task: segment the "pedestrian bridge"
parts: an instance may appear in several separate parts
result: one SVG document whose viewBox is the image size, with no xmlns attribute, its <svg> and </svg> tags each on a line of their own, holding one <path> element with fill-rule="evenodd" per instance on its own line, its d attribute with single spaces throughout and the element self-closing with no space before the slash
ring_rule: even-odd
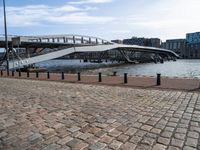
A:
<svg viewBox="0 0 200 150">
<path fill-rule="evenodd" d="M 9 37 L 8 40 L 9 46 L 11 50 L 11 51 L 16 53 L 15 48 L 19 48 L 34 49 L 33 51 L 29 52 L 28 51 L 27 57 L 23 58 L 19 57 L 12 59 L 10 58 L 9 64 L 9 68 L 11 69 L 16 68 L 20 68 L 33 64 L 40 62 L 57 58 L 67 55 L 75 53 L 98 52 L 103 52 L 113 50 L 118 50 L 121 54 L 125 58 L 127 62 L 132 62 L 129 57 L 125 52 L 128 51 L 150 53 L 169 57 L 174 58 L 178 58 L 179 56 L 175 53 L 173 51 L 164 49 L 151 47 L 132 45 L 116 44 L 100 38 L 88 36 L 74 35 L 56 35 L 52 36 L 19 36 Z M 0 47 L 5 47 L 5 39 L 2 37 L 0 37 Z M 46 48 L 52 49 L 53 50 L 43 53 L 36 53 L 41 51 Z M 34 53 L 34 55 L 31 54 Z"/>
</svg>

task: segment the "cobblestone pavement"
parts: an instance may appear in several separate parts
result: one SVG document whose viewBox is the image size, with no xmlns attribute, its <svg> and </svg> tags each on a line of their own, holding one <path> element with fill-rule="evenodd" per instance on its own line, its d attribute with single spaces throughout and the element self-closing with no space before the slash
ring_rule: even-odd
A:
<svg viewBox="0 0 200 150">
<path fill-rule="evenodd" d="M 86 85 L 62 83 L 43 81 L 22 80 L 1 78 L 0 81 L 0 149 L 5 150 L 17 149 L 18 150 L 33 150 L 37 149 L 48 150 L 53 150 L 60 149 L 66 150 L 70 149 L 79 150 L 101 150 L 99 149 L 109 150 L 113 149 L 132 150 L 136 149 L 139 150 L 162 150 L 166 149 L 171 150 L 191 150 L 200 149 L 200 98 L 198 92 L 187 92 L 164 90 L 148 90 L 117 87 Z"/>
</svg>

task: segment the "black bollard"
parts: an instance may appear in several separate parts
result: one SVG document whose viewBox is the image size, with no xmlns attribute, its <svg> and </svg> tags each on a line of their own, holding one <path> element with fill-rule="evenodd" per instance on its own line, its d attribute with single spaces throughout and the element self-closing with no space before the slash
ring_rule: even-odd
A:
<svg viewBox="0 0 200 150">
<path fill-rule="evenodd" d="M 81 76 L 79 71 L 78 74 L 78 81 L 81 81 Z"/>
<path fill-rule="evenodd" d="M 51 73 L 47 72 L 47 79 L 50 79 L 50 74 Z"/>
<path fill-rule="evenodd" d="M 3 70 L 1 70 L 1 76 L 3 76 Z"/>
<path fill-rule="evenodd" d="M 99 82 L 102 82 L 102 75 L 103 74 L 99 73 Z"/>
<path fill-rule="evenodd" d="M 161 85 L 161 74 L 157 74 L 157 86 Z"/>
<path fill-rule="evenodd" d="M 64 80 L 65 79 L 64 72 L 62 72 L 61 75 L 61 79 Z"/>
<path fill-rule="evenodd" d="M 30 74 L 28 70 L 27 72 L 27 78 L 31 77 L 30 76 Z"/>
<path fill-rule="evenodd" d="M 39 72 L 36 72 L 36 78 L 39 78 Z"/>
<path fill-rule="evenodd" d="M 124 73 L 124 84 L 127 84 L 128 82 L 127 73 Z"/>
<path fill-rule="evenodd" d="M 12 72 L 12 77 L 14 77 L 14 69 Z"/>
<path fill-rule="evenodd" d="M 117 72 L 113 72 L 113 76 L 116 76 Z"/>
<path fill-rule="evenodd" d="M 21 70 L 19 70 L 19 77 L 21 77 Z"/>
</svg>

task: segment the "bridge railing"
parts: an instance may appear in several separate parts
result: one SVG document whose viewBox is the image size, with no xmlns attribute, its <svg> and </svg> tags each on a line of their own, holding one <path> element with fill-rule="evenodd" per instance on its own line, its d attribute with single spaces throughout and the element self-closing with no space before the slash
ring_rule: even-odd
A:
<svg viewBox="0 0 200 150">
<path fill-rule="evenodd" d="M 31 42 L 48 43 L 59 43 L 76 44 L 85 44 L 100 45 L 111 44 L 113 43 L 106 40 L 104 40 L 100 38 L 87 36 L 75 35 L 60 35 L 58 36 L 38 36 L 32 37 L 32 36 L 30 37 L 16 37 L 16 39 L 18 38 L 19 42 L 17 43 L 26 42 Z"/>
</svg>

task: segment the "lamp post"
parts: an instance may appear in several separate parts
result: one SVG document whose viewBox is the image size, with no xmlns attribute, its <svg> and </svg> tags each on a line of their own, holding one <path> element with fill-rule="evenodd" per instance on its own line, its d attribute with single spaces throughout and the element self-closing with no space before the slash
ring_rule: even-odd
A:
<svg viewBox="0 0 200 150">
<path fill-rule="evenodd" d="M 3 0 L 3 4 L 4 14 L 4 22 L 5 36 L 5 44 L 6 42 L 5 46 L 6 52 L 6 58 L 7 70 L 7 74 L 9 77 L 9 56 L 8 43 L 7 30 L 6 14 L 5 4 L 5 0 Z"/>
</svg>

